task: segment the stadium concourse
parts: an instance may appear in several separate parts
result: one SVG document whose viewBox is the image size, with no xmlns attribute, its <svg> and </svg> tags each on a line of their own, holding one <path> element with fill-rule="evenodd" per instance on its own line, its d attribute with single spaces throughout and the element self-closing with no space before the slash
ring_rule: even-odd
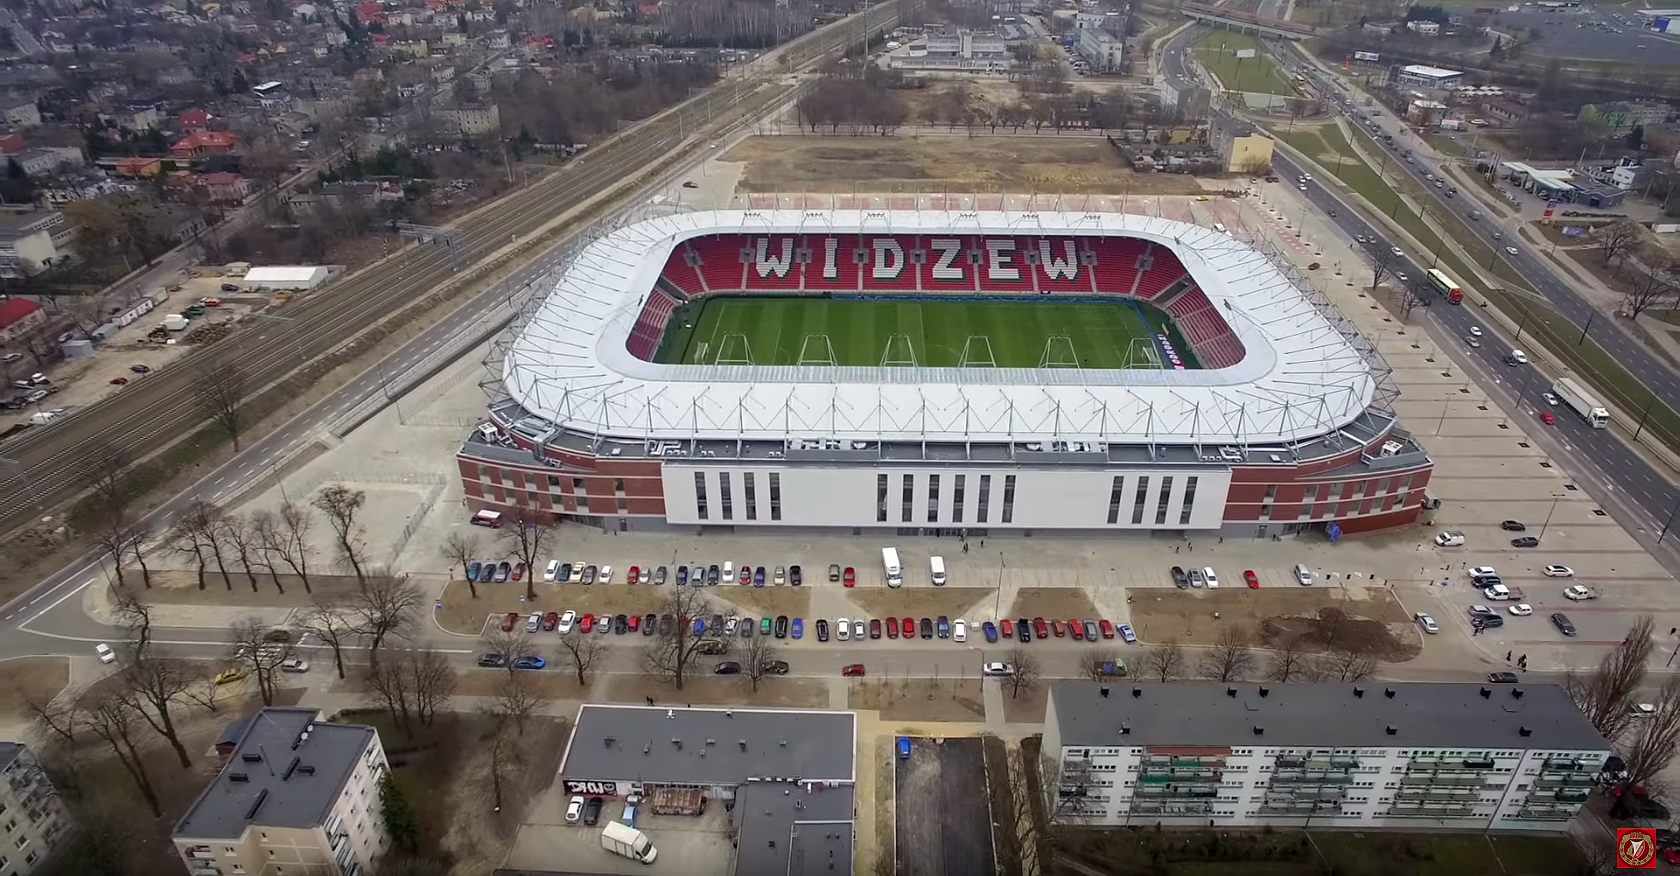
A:
<svg viewBox="0 0 1680 876">
<path fill-rule="evenodd" d="M 1286 268 L 1229 233 L 1169 219 L 1125 213 L 886 210 L 740 210 L 680 213 L 611 230 L 580 250 L 555 285 L 498 344 L 500 376 L 487 421 L 464 442 L 457 461 L 471 506 L 614 529 L 779 526 L 904 532 L 1165 531 L 1259 537 L 1314 531 L 1336 534 L 1410 523 L 1424 504 L 1433 461 L 1396 422 L 1387 365 L 1323 296 Z"/>
</svg>

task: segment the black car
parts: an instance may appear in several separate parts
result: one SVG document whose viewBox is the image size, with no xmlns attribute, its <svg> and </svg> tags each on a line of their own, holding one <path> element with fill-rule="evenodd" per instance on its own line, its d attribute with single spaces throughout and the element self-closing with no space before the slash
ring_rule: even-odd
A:
<svg viewBox="0 0 1680 876">
<path fill-rule="evenodd" d="M 689 567 L 680 564 L 677 568 L 675 583 L 678 586 L 687 586 L 689 578 Z"/>
<path fill-rule="evenodd" d="M 711 618 L 709 628 L 714 635 L 722 633 L 724 628 L 724 617 L 719 613 L 714 613 Z"/>
<path fill-rule="evenodd" d="M 787 661 L 779 660 L 773 660 L 764 664 L 763 668 L 764 674 L 779 675 L 787 675 L 791 667 Z"/>
<path fill-rule="evenodd" d="M 1020 642 L 1030 642 L 1032 638 L 1031 625 L 1028 618 L 1023 617 L 1018 619 L 1016 623 L 1017 636 Z"/>
<path fill-rule="evenodd" d="M 669 635 L 673 632 L 675 621 L 675 617 L 671 614 L 667 613 L 660 616 L 658 634 L 662 636 Z"/>
<path fill-rule="evenodd" d="M 1515 684 L 1519 682 L 1518 676 L 1514 673 L 1507 671 L 1499 672 L 1490 673 L 1488 677 L 1488 682 L 1500 684 Z"/>
<path fill-rule="evenodd" d="M 666 566 L 662 565 L 657 567 L 654 573 L 652 583 L 655 585 L 663 585 L 667 582 L 668 570 Z"/>
<path fill-rule="evenodd" d="M 1537 547 L 1540 542 L 1538 538 L 1530 536 L 1526 536 L 1517 538 L 1511 540 L 1512 547 L 1525 548 Z"/>
<path fill-rule="evenodd" d="M 1526 531 L 1526 525 L 1520 521 L 1512 519 L 1502 520 L 1500 525 L 1503 530 L 1514 532 L 1522 532 Z"/>
<path fill-rule="evenodd" d="M 586 802 L 583 813 L 583 823 L 592 826 L 598 823 L 603 804 L 602 798 L 598 797 L 590 797 Z"/>
<path fill-rule="evenodd" d="M 696 647 L 696 653 L 703 655 L 716 655 L 725 653 L 728 649 L 723 642 L 715 639 L 708 639 L 700 642 Z"/>
<path fill-rule="evenodd" d="M 1484 629 L 1490 629 L 1504 626 L 1504 618 L 1499 615 L 1480 615 L 1471 618 L 1472 626 Z"/>
<path fill-rule="evenodd" d="M 706 583 L 709 585 L 716 585 L 720 579 L 720 571 L 718 565 L 714 564 L 708 567 L 706 575 Z"/>
<path fill-rule="evenodd" d="M 573 567 L 571 563 L 562 563 L 557 571 L 555 581 L 558 583 L 563 583 L 569 581 Z"/>
<path fill-rule="evenodd" d="M 789 581 L 792 586 L 801 586 L 803 580 L 801 567 L 796 564 L 790 566 L 788 570 L 788 577 Z"/>
<path fill-rule="evenodd" d="M 742 668 L 740 663 L 733 661 L 725 661 L 717 664 L 714 668 L 714 674 L 725 675 L 739 674 Z"/>
<path fill-rule="evenodd" d="M 622 635 L 628 631 L 628 619 L 626 614 L 619 614 L 613 617 L 613 633 Z"/>
<path fill-rule="evenodd" d="M 490 668 L 500 668 L 506 666 L 506 659 L 502 654 L 489 653 L 478 655 L 477 662 L 478 666 Z"/>
<path fill-rule="evenodd" d="M 1564 614 L 1562 612 L 1550 614 L 1550 621 L 1558 630 L 1562 634 L 1567 637 L 1574 637 L 1578 634 L 1576 628 L 1570 619 Z"/>
<path fill-rule="evenodd" d="M 755 618 L 746 618 L 741 621 L 738 626 L 740 637 L 744 639 L 752 637 L 758 625 Z"/>
<path fill-rule="evenodd" d="M 829 641 L 830 633 L 829 622 L 825 619 L 818 619 L 816 622 L 816 634 L 819 642 L 825 642 Z"/>
<path fill-rule="evenodd" d="M 652 636 L 657 633 L 658 616 L 650 612 L 643 617 L 641 625 L 641 631 L 644 636 Z"/>
<path fill-rule="evenodd" d="M 776 638 L 781 639 L 786 638 L 789 623 L 787 615 L 776 616 L 774 624 L 774 634 Z"/>
<path fill-rule="evenodd" d="M 1170 569 L 1171 577 L 1176 588 L 1184 589 L 1189 587 L 1189 579 L 1183 568 L 1175 565 Z"/>
<path fill-rule="evenodd" d="M 928 618 L 924 617 L 920 619 L 919 626 L 920 635 L 922 639 L 929 639 L 933 638 L 933 622 Z"/>
</svg>

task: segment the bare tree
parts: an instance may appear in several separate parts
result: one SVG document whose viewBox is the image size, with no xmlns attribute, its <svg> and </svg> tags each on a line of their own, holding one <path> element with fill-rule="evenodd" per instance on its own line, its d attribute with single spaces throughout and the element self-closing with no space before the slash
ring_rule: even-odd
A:
<svg viewBox="0 0 1680 876">
<path fill-rule="evenodd" d="M 1597 246 L 1606 266 L 1611 265 L 1613 261 L 1637 245 L 1643 234 L 1643 227 L 1635 220 L 1623 218 L 1597 228 L 1592 233 L 1592 238 Z"/>
<path fill-rule="evenodd" d="M 152 586 L 149 567 L 146 562 L 144 543 L 151 538 L 152 532 L 150 527 L 142 523 L 133 523 L 124 529 L 124 534 L 128 543 L 128 548 L 135 560 L 141 571 L 143 585 L 148 589 Z"/>
<path fill-rule="evenodd" d="M 370 663 L 377 666 L 379 659 L 379 651 L 389 636 L 406 636 L 416 620 L 416 615 L 425 602 L 424 594 L 405 576 L 396 576 L 382 572 L 377 572 L 364 580 L 364 585 L 352 600 L 352 607 L 358 620 L 357 625 L 358 631 L 367 638 Z"/>
<path fill-rule="evenodd" d="M 1371 285 L 1373 290 L 1380 286 L 1385 278 L 1397 272 L 1398 259 L 1390 249 L 1384 249 L 1379 246 L 1373 250 L 1372 263 L 1373 277 Z"/>
<path fill-rule="evenodd" d="M 308 537 L 313 525 L 313 517 L 308 507 L 289 501 L 283 503 L 278 510 L 278 524 L 273 549 L 300 580 L 307 592 L 312 593 L 308 570 L 308 561 L 313 552 Z"/>
<path fill-rule="evenodd" d="M 416 725 L 431 726 L 439 709 L 453 696 L 457 675 L 443 655 L 430 648 L 424 650 L 403 652 L 369 669 L 369 682 L 406 735 L 412 736 Z"/>
<path fill-rule="evenodd" d="M 255 568 L 262 568 L 260 533 L 254 522 L 234 513 L 225 514 L 221 522 L 221 538 L 229 547 L 234 557 L 238 562 L 253 592 L 258 592 L 258 580 L 255 573 Z M 279 587 L 277 578 L 275 586 Z"/>
<path fill-rule="evenodd" d="M 1011 698 L 1016 698 L 1024 691 L 1029 692 L 1036 687 L 1041 676 L 1040 666 L 1035 655 L 1019 644 L 1005 654 L 1005 661 L 1012 665 L 1013 673 L 1006 677 L 1004 683 L 1009 689 Z"/>
<path fill-rule="evenodd" d="M 589 674 L 604 654 L 596 636 L 579 633 L 560 636 L 560 661 L 571 667 L 580 687 L 587 686 Z"/>
<path fill-rule="evenodd" d="M 317 596 L 311 608 L 298 618 L 297 626 L 304 631 L 315 635 L 331 648 L 338 677 L 342 680 L 346 677 L 343 655 L 346 648 L 352 646 L 358 631 L 358 614 L 354 607 L 337 601 L 329 601 Z"/>
<path fill-rule="evenodd" d="M 200 674 L 184 663 L 169 660 L 151 659 L 131 665 L 123 671 L 121 695 L 135 713 L 141 717 L 171 745 L 182 768 L 190 768 L 192 763 L 175 724 L 172 709 L 182 701 L 200 678 Z"/>
<path fill-rule="evenodd" d="M 284 593 L 275 560 L 280 554 L 280 546 L 285 537 L 276 516 L 268 510 L 260 510 L 252 513 L 249 522 L 249 538 L 251 542 L 251 559 L 267 573 L 278 592 Z"/>
<path fill-rule="evenodd" d="M 241 448 L 240 439 L 244 425 L 241 409 L 246 390 L 244 367 L 229 357 L 218 357 L 198 365 L 193 381 L 193 391 L 202 415 L 211 420 L 231 441 L 236 452 Z"/>
<path fill-rule="evenodd" d="M 335 534 L 340 562 L 354 572 L 360 584 L 366 586 L 367 578 L 363 568 L 366 559 L 364 538 L 365 529 L 358 520 L 359 513 L 365 503 L 366 496 L 364 491 L 349 489 L 341 485 L 332 485 L 323 489 L 311 503 L 325 515 Z"/>
<path fill-rule="evenodd" d="M 111 559 L 118 587 L 127 586 L 122 562 L 129 546 L 128 531 L 131 525 L 130 501 L 131 489 L 124 471 L 128 461 L 125 454 L 101 442 L 87 453 L 92 463 L 82 478 L 92 501 L 90 535 L 101 550 Z"/>
<path fill-rule="evenodd" d="M 1677 266 L 1651 252 L 1631 269 L 1625 262 L 1619 273 L 1623 295 L 1622 309 L 1629 317 L 1638 318 L 1645 310 L 1664 302 L 1674 302 L 1680 292 L 1672 273 Z"/>
<path fill-rule="evenodd" d="M 129 650 L 131 663 L 137 664 L 145 662 L 150 656 L 151 630 L 151 607 L 126 591 L 116 595 L 114 602 L 114 614 L 116 622 L 124 630 L 124 638 Z"/>
<path fill-rule="evenodd" d="M 143 756 L 143 743 L 137 738 L 136 715 L 131 705 L 119 694 L 112 692 L 96 699 L 78 711 L 78 722 L 105 743 L 130 777 L 154 816 L 161 816 L 161 804 L 152 780 L 146 769 Z"/>
<path fill-rule="evenodd" d="M 487 769 L 491 793 L 492 813 L 499 813 L 503 804 L 504 786 L 512 784 L 524 760 L 524 748 L 508 737 L 506 730 L 507 719 L 498 722 L 490 736 Z M 517 722 L 520 730 L 523 735 L 523 721 Z"/>
<path fill-rule="evenodd" d="M 781 663 L 779 651 L 774 645 L 774 638 L 760 635 L 745 641 L 740 656 L 742 672 L 749 680 L 755 693 L 765 677 L 776 674 L 773 670 Z"/>
<path fill-rule="evenodd" d="M 1171 680 L 1183 671 L 1185 662 L 1184 652 L 1178 642 L 1170 641 L 1150 648 L 1145 653 L 1143 664 L 1148 673 L 1157 680 L 1164 683 Z"/>
<path fill-rule="evenodd" d="M 1228 627 L 1222 631 L 1215 644 L 1203 655 L 1199 665 L 1200 674 L 1206 679 L 1224 682 L 1243 680 L 1251 674 L 1255 661 L 1248 634 L 1244 630 L 1234 627 Z"/>
<path fill-rule="evenodd" d="M 526 572 L 524 576 L 527 600 L 535 600 L 534 582 L 548 537 L 554 531 L 551 526 L 539 521 L 534 513 L 520 512 L 510 522 L 499 531 L 503 540 L 508 543 L 508 547 L 525 566 Z"/>
<path fill-rule="evenodd" d="M 231 625 L 229 633 L 230 647 L 229 664 L 244 668 L 256 682 L 265 706 L 272 706 L 278 686 L 278 675 L 281 665 L 293 657 L 293 646 L 289 640 L 268 641 L 269 626 L 259 618 L 247 617 Z"/>
<path fill-rule="evenodd" d="M 1278 642 L 1271 652 L 1267 675 L 1270 680 L 1278 682 L 1288 682 L 1301 676 L 1308 657 L 1300 642 L 1292 635 Z"/>
<path fill-rule="evenodd" d="M 1604 655 L 1592 673 L 1584 677 L 1572 672 L 1565 675 L 1563 685 L 1577 705 L 1599 733 L 1609 740 L 1616 741 L 1634 720 L 1631 709 L 1637 691 L 1646 678 L 1648 662 L 1653 649 L 1654 619 L 1649 616 L 1641 616 L 1615 648 Z"/>
<path fill-rule="evenodd" d="M 1312 662 L 1316 664 L 1315 672 L 1321 677 L 1312 680 L 1333 680 L 1343 682 L 1353 682 L 1367 679 L 1376 671 L 1376 663 L 1372 657 L 1347 648 L 1337 648 L 1316 656 Z"/>
<path fill-rule="evenodd" d="M 530 681 L 530 677 L 522 673 L 516 673 L 506 677 L 499 686 L 496 698 L 490 706 L 492 712 L 510 722 L 516 727 L 518 735 L 523 736 L 529 719 L 542 702 Z"/>
<path fill-rule="evenodd" d="M 516 624 L 512 630 L 505 631 L 499 626 L 492 626 L 481 637 L 482 653 L 496 656 L 508 673 L 516 672 L 515 664 L 520 659 L 538 654 L 537 647 L 523 627 Z M 585 640 L 594 641 L 592 636 L 582 636 Z"/>
<path fill-rule="evenodd" d="M 227 569 L 223 543 L 225 537 L 224 512 L 220 507 L 204 500 L 195 500 L 189 504 L 176 524 L 182 538 L 190 542 L 190 551 L 197 557 L 200 567 L 200 588 L 203 589 L 202 570 L 206 550 L 213 560 L 224 582 L 226 589 L 231 591 L 231 577 Z"/>
<path fill-rule="evenodd" d="M 661 611 L 679 620 L 668 630 L 663 628 L 654 636 L 646 640 L 641 653 L 641 663 L 644 670 L 652 678 L 673 680 L 679 691 L 705 639 L 692 633 L 691 624 L 683 623 L 680 619 L 700 616 L 711 613 L 710 606 L 700 588 L 685 587 L 670 589 Z"/>
<path fill-rule="evenodd" d="M 176 521 L 171 528 L 166 539 L 166 546 L 171 552 L 185 556 L 189 556 L 194 559 L 197 586 L 201 591 L 206 589 L 206 560 L 204 544 L 198 539 L 198 533 L 184 518 Z"/>
<path fill-rule="evenodd" d="M 1621 782 L 1622 791 L 1612 809 L 1613 815 L 1626 806 L 1633 786 L 1649 782 L 1670 765 L 1676 755 L 1676 745 L 1680 740 L 1680 679 L 1670 677 L 1663 685 L 1650 711 L 1632 719 L 1631 725 L 1614 739 L 1626 765 L 1627 775 Z"/>
<path fill-rule="evenodd" d="M 470 565 L 480 552 L 479 539 L 474 535 L 457 531 L 449 534 L 439 551 L 444 558 L 460 565 L 472 598 L 476 599 L 477 595 L 475 582 L 469 573 Z"/>
</svg>

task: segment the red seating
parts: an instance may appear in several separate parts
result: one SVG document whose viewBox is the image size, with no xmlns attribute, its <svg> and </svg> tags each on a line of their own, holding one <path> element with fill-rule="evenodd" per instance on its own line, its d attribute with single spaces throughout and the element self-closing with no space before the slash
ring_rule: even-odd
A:
<svg viewBox="0 0 1680 876">
<path fill-rule="evenodd" d="M 856 252 L 861 245 L 857 235 L 807 235 L 804 244 L 811 249 L 811 261 L 806 267 L 804 278 L 804 288 L 811 290 L 859 290 L 860 268 L 856 261 Z"/>
<path fill-rule="evenodd" d="M 1035 267 L 1027 263 L 1027 254 L 1036 248 L 1031 238 L 999 236 L 986 236 L 977 239 L 976 245 L 980 251 L 980 261 L 977 272 L 981 291 L 1030 291 L 1035 289 L 1034 279 Z"/>
<path fill-rule="evenodd" d="M 868 252 L 867 263 L 863 270 L 863 287 L 872 290 L 912 291 L 918 288 L 918 267 L 912 263 L 912 252 L 925 245 L 922 238 L 914 235 L 866 235 L 860 238 L 861 244 Z M 885 246 L 885 251 L 877 249 L 878 245 Z"/>
<path fill-rule="evenodd" d="M 1135 293 L 1139 298 L 1150 300 L 1187 273 L 1177 258 L 1165 247 L 1151 245 L 1147 254 L 1150 266 L 1140 274 Z"/>
<path fill-rule="evenodd" d="M 926 254 L 925 261 L 919 267 L 919 288 L 928 291 L 972 291 L 976 288 L 974 266 L 969 259 L 974 240 L 957 235 L 942 236 L 926 236 L 921 238 L 921 244 Z M 942 260 L 948 258 L 941 273 L 948 275 L 944 278 L 935 277 L 935 272 Z M 954 256 L 950 253 L 953 244 L 955 248 Z M 950 272 L 955 272 L 956 276 L 951 279 Z"/>
<path fill-rule="evenodd" d="M 662 290 L 655 290 L 648 297 L 626 341 L 627 350 L 639 359 L 651 361 L 663 335 L 665 327 L 678 302 Z"/>
<path fill-rule="evenodd" d="M 1081 258 L 1081 253 L 1088 250 L 1090 245 L 1088 240 L 1066 237 L 1043 237 L 1031 241 L 1037 263 L 1034 267 L 1038 289 L 1051 291 L 1090 293 L 1094 291 L 1092 280 L 1093 269 L 1087 266 Z"/>
<path fill-rule="evenodd" d="M 690 246 L 700 259 L 699 273 L 710 291 L 732 291 L 744 288 L 745 267 L 741 258 L 746 245 L 745 238 L 739 235 L 713 235 L 690 240 Z"/>
<path fill-rule="evenodd" d="M 687 295 L 698 295 L 705 291 L 698 271 L 687 262 L 688 250 L 686 243 L 681 243 L 671 253 L 661 274 L 663 278 Z"/>
<path fill-rule="evenodd" d="M 1096 292 L 1108 294 L 1132 294 L 1138 278 L 1137 260 L 1146 250 L 1149 244 L 1136 238 L 1116 237 L 1106 237 L 1094 241 L 1092 247 L 1096 260 L 1094 279 Z"/>
<path fill-rule="evenodd" d="M 751 289 L 795 290 L 803 288 L 803 273 L 799 258 L 801 242 L 797 235 L 782 235 L 774 236 L 754 235 L 747 239 L 747 245 L 753 255 L 746 266 L 744 288 Z"/>
<path fill-rule="evenodd" d="M 1193 288 L 1183 294 L 1177 296 L 1166 307 L 1202 366 L 1208 368 L 1225 368 L 1240 361 L 1247 352 L 1240 341 L 1231 331 L 1228 323 L 1200 288 Z"/>
</svg>

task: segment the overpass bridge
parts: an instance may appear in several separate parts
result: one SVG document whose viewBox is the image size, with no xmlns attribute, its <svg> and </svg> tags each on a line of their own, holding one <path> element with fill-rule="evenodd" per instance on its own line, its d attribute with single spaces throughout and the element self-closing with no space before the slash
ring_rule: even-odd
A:
<svg viewBox="0 0 1680 876">
<path fill-rule="evenodd" d="M 1186 3 L 1181 8 L 1182 13 L 1189 18 L 1205 23 L 1243 32 L 1270 35 L 1295 40 L 1305 39 L 1316 35 L 1316 28 L 1291 22 L 1272 19 L 1263 19 L 1251 13 L 1205 5 Z"/>
</svg>

